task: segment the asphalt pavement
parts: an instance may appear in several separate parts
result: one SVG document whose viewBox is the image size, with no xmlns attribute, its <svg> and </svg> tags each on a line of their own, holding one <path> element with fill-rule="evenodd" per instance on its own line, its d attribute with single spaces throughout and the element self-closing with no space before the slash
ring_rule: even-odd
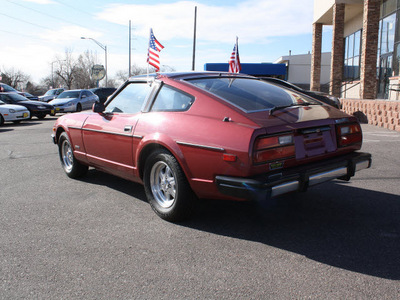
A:
<svg viewBox="0 0 400 300">
<path fill-rule="evenodd" d="M 304 193 L 291 194 L 265 204 L 243 203 L 207 200 L 200 203 L 198 211 L 190 221 L 177 224 L 166 222 L 155 215 L 146 201 L 143 186 L 91 169 L 86 177 L 80 180 L 69 179 L 61 169 L 57 148 L 51 141 L 51 129 L 56 117 L 47 117 L 43 120 L 34 119 L 17 125 L 7 124 L 0 128 L 0 299 L 400 299 L 400 133 L 364 124 L 364 150 L 373 154 L 373 164 L 370 169 L 361 171 L 349 182 L 335 181 L 317 186 Z"/>
</svg>

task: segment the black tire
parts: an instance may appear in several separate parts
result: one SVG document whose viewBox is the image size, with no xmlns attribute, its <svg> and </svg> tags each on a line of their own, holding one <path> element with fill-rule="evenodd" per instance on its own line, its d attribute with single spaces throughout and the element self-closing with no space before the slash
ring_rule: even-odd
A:
<svg viewBox="0 0 400 300">
<path fill-rule="evenodd" d="M 78 178 L 84 176 L 88 170 L 88 166 L 82 164 L 75 159 L 73 152 L 72 146 L 66 132 L 63 132 L 60 136 L 58 141 L 59 153 L 60 160 L 63 168 L 68 177 L 73 178 Z"/>
<path fill-rule="evenodd" d="M 76 108 L 76 112 L 81 112 L 82 111 L 82 107 L 80 103 L 78 103 Z"/>
<path fill-rule="evenodd" d="M 37 118 L 41 120 L 45 118 L 46 116 L 46 114 L 44 113 L 38 113 L 36 116 Z"/>
<path fill-rule="evenodd" d="M 152 208 L 158 216 L 165 220 L 174 222 L 183 220 L 189 217 L 193 212 L 195 201 L 195 197 L 179 164 L 173 155 L 165 150 L 157 150 L 149 156 L 145 163 L 144 174 L 144 185 L 147 199 Z"/>
<path fill-rule="evenodd" d="M 0 126 L 4 124 L 4 118 L 0 113 Z"/>
</svg>

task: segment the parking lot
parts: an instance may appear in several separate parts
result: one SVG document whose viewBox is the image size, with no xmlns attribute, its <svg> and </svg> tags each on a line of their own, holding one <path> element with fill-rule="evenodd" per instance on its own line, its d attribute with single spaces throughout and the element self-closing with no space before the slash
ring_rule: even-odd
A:
<svg viewBox="0 0 400 300">
<path fill-rule="evenodd" d="M 178 224 L 168 223 L 155 215 L 146 201 L 142 186 L 91 169 L 83 180 L 72 180 L 65 175 L 60 165 L 57 148 L 51 141 L 51 129 L 56 117 L 47 117 L 43 120 L 33 119 L 18 125 L 10 124 L 0 127 L 0 252 L 0 299 L 301 299 L 400 299 L 400 133 L 368 125 L 363 125 L 364 135 L 363 151 L 373 153 L 373 165 L 371 169 L 361 171 L 349 182 L 336 181 L 317 186 L 304 193 L 292 194 L 263 205 L 220 201 L 203 201 L 192 220 Z"/>
</svg>

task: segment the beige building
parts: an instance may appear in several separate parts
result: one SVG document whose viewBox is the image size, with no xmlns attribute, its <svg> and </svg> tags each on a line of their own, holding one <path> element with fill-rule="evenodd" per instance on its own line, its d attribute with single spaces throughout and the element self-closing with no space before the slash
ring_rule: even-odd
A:
<svg viewBox="0 0 400 300">
<path fill-rule="evenodd" d="M 275 64 L 280 63 L 286 64 L 286 80 L 307 90 L 310 88 L 310 77 L 304 74 L 310 74 L 311 68 L 311 54 L 307 54 L 293 55 L 289 55 L 280 57 L 274 62 Z M 328 91 L 330 80 L 330 71 L 331 55 L 330 51 L 325 53 L 321 53 L 321 73 L 320 77 L 321 91 Z"/>
<path fill-rule="evenodd" d="M 400 0 L 314 0 L 313 44 L 311 76 L 311 89 L 319 90 L 322 30 L 324 25 L 332 25 L 333 31 L 332 47 L 330 92 L 343 98 L 374 99 L 399 99 L 400 87 L 399 83 L 400 27 L 398 20 L 400 16 Z"/>
</svg>

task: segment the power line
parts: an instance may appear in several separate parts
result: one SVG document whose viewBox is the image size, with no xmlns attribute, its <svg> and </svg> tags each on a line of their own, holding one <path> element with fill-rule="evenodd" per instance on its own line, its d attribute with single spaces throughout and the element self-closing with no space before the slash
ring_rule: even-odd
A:
<svg viewBox="0 0 400 300">
<path fill-rule="evenodd" d="M 42 15 L 52 18 L 58 21 L 60 21 L 60 20 L 64 22 L 87 29 L 95 31 L 93 29 L 89 28 L 80 24 L 64 19 L 63 18 L 48 14 L 41 11 L 37 10 L 33 8 L 28 7 L 19 3 L 16 3 L 10 0 L 5 0 L 8 2 L 13 4 L 24 8 L 35 12 Z M 62 2 L 56 1 L 57 2 L 61 4 L 63 4 Z M 67 4 L 66 6 L 68 6 Z"/>
<path fill-rule="evenodd" d="M 13 17 L 3 13 L 0 13 L 0 15 L 3 15 L 9 18 L 25 23 L 38 27 L 49 30 L 51 30 L 53 29 L 40 25 L 30 22 L 27 21 L 19 18 Z"/>
<path fill-rule="evenodd" d="M 92 17 L 96 17 L 95 15 L 91 13 L 75 7 L 58 0 L 52 0 L 55 2 L 65 6 L 69 8 L 73 9 L 82 13 L 85 14 L 91 15 Z"/>
<path fill-rule="evenodd" d="M 0 29 L 1 32 L 7 33 L 13 35 L 17 35 L 27 38 L 35 39 L 40 40 L 44 40 L 41 38 L 29 35 L 27 35 L 19 33 L 8 31 Z"/>
<path fill-rule="evenodd" d="M 73 6 L 63 2 L 59 0 L 52 0 L 55 2 L 69 8 L 80 12 L 86 15 L 90 15 L 95 18 L 97 18 L 98 17 L 94 14 Z M 113 25 L 120 26 L 126 28 L 126 25 L 119 24 L 117 23 L 113 23 Z"/>
</svg>

